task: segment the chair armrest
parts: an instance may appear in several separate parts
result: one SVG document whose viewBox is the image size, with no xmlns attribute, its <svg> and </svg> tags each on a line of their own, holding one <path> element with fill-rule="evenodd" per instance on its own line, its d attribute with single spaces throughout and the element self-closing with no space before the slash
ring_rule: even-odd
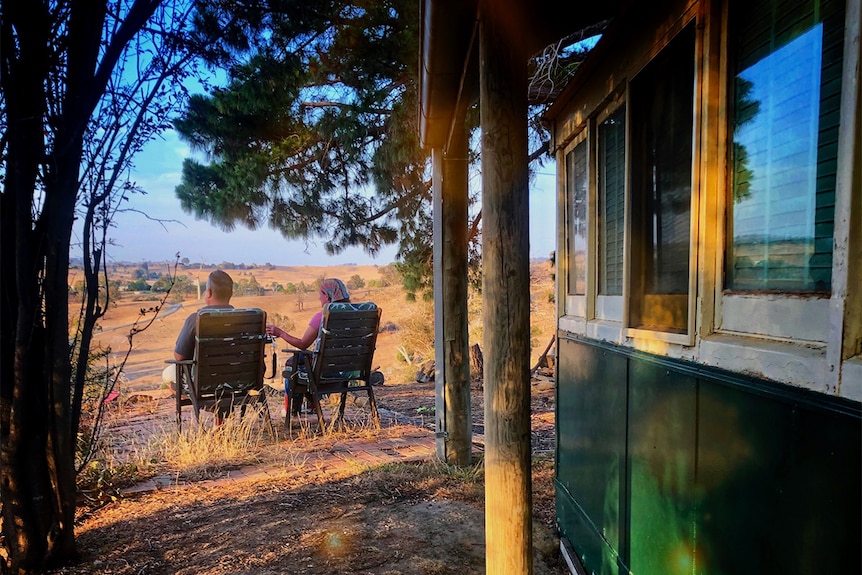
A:
<svg viewBox="0 0 862 575">
<path fill-rule="evenodd" d="M 315 352 L 311 350 L 307 350 L 292 348 L 288 348 L 280 350 L 285 353 L 291 353 L 295 355 L 306 354 L 311 354 L 315 353 Z"/>
<path fill-rule="evenodd" d="M 296 362 L 301 361 L 304 359 L 312 358 L 318 352 L 311 350 L 304 350 L 292 348 L 287 349 L 283 349 L 282 352 L 292 354 L 294 359 L 294 365 L 296 365 Z"/>
<path fill-rule="evenodd" d="M 191 359 L 181 360 L 169 359 L 164 363 L 175 365 L 176 372 L 175 381 L 176 388 L 174 395 L 178 412 L 181 404 L 181 399 L 184 393 L 191 389 L 194 385 L 192 378 L 192 369 L 197 361 Z"/>
<path fill-rule="evenodd" d="M 292 364 L 287 366 L 283 372 L 283 377 L 287 378 L 299 372 L 298 366 L 302 366 L 306 370 L 310 370 L 311 364 L 311 360 L 317 352 L 310 350 L 305 350 L 293 348 L 282 349 L 282 353 L 288 353 L 292 354 L 293 358 Z"/>
</svg>

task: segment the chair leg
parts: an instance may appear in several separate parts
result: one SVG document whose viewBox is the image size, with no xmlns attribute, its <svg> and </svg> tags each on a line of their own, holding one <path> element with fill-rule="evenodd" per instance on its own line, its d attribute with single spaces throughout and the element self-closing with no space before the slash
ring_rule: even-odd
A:
<svg viewBox="0 0 862 575">
<path fill-rule="evenodd" d="M 194 417 L 195 425 L 200 428 L 200 406 L 195 397 L 194 394 L 190 394 L 190 398 L 192 403 L 191 408 L 192 406 L 192 412 Z"/>
<path fill-rule="evenodd" d="M 176 409 L 176 415 L 177 431 L 180 435 L 182 424 L 182 405 L 181 405 L 183 385 L 185 381 L 186 374 L 190 375 L 190 370 L 186 370 L 183 365 L 177 363 L 175 366 L 175 372 L 174 393 Z"/>
<path fill-rule="evenodd" d="M 321 433 L 325 435 L 326 429 L 321 404 L 321 397 L 316 392 L 312 392 L 314 399 L 314 407 L 317 415 L 319 426 Z"/>
<path fill-rule="evenodd" d="M 370 383 L 367 389 L 368 393 L 370 406 L 373 420 L 377 428 L 377 429 L 381 429 L 381 425 L 378 412 L 374 395 L 372 387 L 371 388 Z"/>
<path fill-rule="evenodd" d="M 292 409 L 290 393 L 286 392 L 284 397 L 285 417 L 285 426 L 288 438 L 292 438 L 291 419 L 291 413 Z"/>
<path fill-rule="evenodd" d="M 175 397 L 176 415 L 176 421 L 178 435 L 182 432 L 181 427 L 182 427 L 181 396 L 180 392 L 175 392 L 174 397 Z"/>
<path fill-rule="evenodd" d="M 346 403 L 347 392 L 342 392 L 341 394 L 339 407 L 338 416 L 339 420 L 343 421 Z"/>
<path fill-rule="evenodd" d="M 332 426 L 334 430 L 337 425 L 340 430 L 345 430 L 345 422 L 344 415 L 345 411 L 346 403 L 347 392 L 342 392 L 340 395 L 339 407 L 336 418 L 333 422 Z"/>
</svg>

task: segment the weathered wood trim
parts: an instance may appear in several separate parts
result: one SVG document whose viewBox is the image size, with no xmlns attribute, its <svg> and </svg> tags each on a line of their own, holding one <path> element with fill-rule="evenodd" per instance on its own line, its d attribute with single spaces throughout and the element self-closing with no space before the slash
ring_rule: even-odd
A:
<svg viewBox="0 0 862 575">
<path fill-rule="evenodd" d="M 596 135 L 597 131 L 597 124 L 594 118 L 590 118 L 584 131 L 587 138 L 588 190 L 587 222 L 588 226 L 587 256 L 586 269 L 586 318 L 590 320 L 596 318 L 596 299 L 598 283 L 598 269 L 597 265 L 598 239 L 597 216 L 597 188 L 598 160 Z"/>
<path fill-rule="evenodd" d="M 862 248 L 862 157 L 862 109 L 860 85 L 860 23 L 862 11 L 859 0 L 847 0 L 846 10 L 840 125 L 839 131 L 833 254 L 832 291 L 829 316 L 830 330 L 827 351 L 827 390 L 840 396 L 847 392 L 858 394 L 859 382 L 849 382 L 851 389 L 843 390 L 843 361 L 862 353 Z"/>
<path fill-rule="evenodd" d="M 619 25 L 612 25 L 582 65 L 583 73 L 579 73 L 572 81 L 577 84 L 566 107 L 553 120 L 555 127 L 555 145 L 566 146 L 570 139 L 585 126 L 588 120 L 595 112 L 618 101 L 629 80 L 639 72 L 671 38 L 695 16 L 696 0 L 674 0 L 675 7 L 664 11 L 655 10 L 648 3 L 636 22 Z M 629 48 L 625 51 L 608 49 L 616 38 L 617 43 L 625 41 Z M 676 14 L 668 18 L 666 14 Z"/>
<path fill-rule="evenodd" d="M 728 4 L 719 0 L 714 0 L 715 7 L 711 11 L 712 17 L 707 23 L 710 33 L 715 32 L 719 44 L 714 55 L 718 58 L 717 69 L 710 68 L 717 73 L 717 77 L 709 76 L 707 90 L 714 91 L 716 100 L 709 99 L 716 108 L 708 108 L 707 124 L 714 121 L 715 147 L 705 150 L 705 161 L 714 167 L 708 171 L 708 187 L 710 205 L 715 211 L 705 210 L 701 215 L 714 218 L 710 231 L 705 234 L 704 243 L 708 251 L 710 241 L 714 242 L 714 249 L 705 268 L 712 264 L 713 281 L 710 285 L 704 277 L 703 284 L 704 310 L 711 304 L 711 318 L 706 310 L 701 319 L 705 322 L 699 329 L 699 337 L 704 338 L 720 329 L 722 322 L 722 293 L 724 273 L 724 263 L 727 229 L 726 221 L 728 188 L 727 184 L 728 162 L 728 142 L 729 132 L 726 120 L 728 112 L 728 76 L 729 72 L 727 47 L 729 38 L 728 19 Z"/>
<path fill-rule="evenodd" d="M 689 268 L 686 335 L 688 339 L 685 345 L 692 346 L 695 341 L 700 318 L 698 314 L 699 278 L 708 277 L 703 265 L 704 259 L 702 252 L 704 244 L 701 240 L 702 231 L 713 223 L 700 218 L 706 199 L 706 183 L 703 171 L 703 159 L 706 155 L 703 148 L 707 143 L 705 136 L 706 131 L 703 123 L 706 116 L 705 86 L 709 72 L 705 59 L 708 52 L 706 44 L 708 40 L 705 30 L 705 3 L 699 3 L 695 11 L 695 52 L 694 59 L 695 71 L 694 76 L 695 80 L 692 125 L 693 130 L 692 139 L 689 253 Z"/>
<path fill-rule="evenodd" d="M 565 166 L 565 149 L 557 148 L 555 154 L 557 168 L 555 181 L 556 187 L 556 207 L 557 237 L 555 258 L 556 318 L 562 317 L 567 314 L 568 302 L 567 304 L 568 255 L 567 237 L 568 231 L 568 200 L 566 192 L 566 168 L 560 169 L 559 166 Z"/>
</svg>

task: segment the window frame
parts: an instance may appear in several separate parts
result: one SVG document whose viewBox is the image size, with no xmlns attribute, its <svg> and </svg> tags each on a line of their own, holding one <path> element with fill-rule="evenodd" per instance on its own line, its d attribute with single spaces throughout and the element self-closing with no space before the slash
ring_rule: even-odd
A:
<svg viewBox="0 0 862 575">
<path fill-rule="evenodd" d="M 731 86 L 739 70 L 731 52 L 733 30 L 729 6 L 724 9 L 722 17 L 722 44 L 723 60 L 726 64 L 722 75 L 723 89 L 723 108 L 729 112 L 726 116 L 726 147 L 723 158 L 726 176 L 723 180 L 721 245 L 718 255 L 714 328 L 716 333 L 721 334 L 761 337 L 776 341 L 808 343 L 816 346 L 827 344 L 830 334 L 829 318 L 831 293 L 811 291 L 745 290 L 727 288 L 727 271 L 730 241 L 729 230 L 732 224 L 732 167 L 730 158 L 733 133 L 732 124 L 733 92 Z M 833 218 L 833 236 L 836 228 L 836 222 Z M 837 160 L 841 161 L 840 153 L 836 152 Z M 848 17 L 845 4 L 845 24 Z M 833 251 L 833 276 L 835 264 Z M 847 58 L 846 51 L 841 58 Z"/>
<path fill-rule="evenodd" d="M 591 165 L 593 154 L 591 147 L 590 128 L 589 123 L 565 146 L 562 156 L 565 168 L 564 179 L 565 211 L 564 215 L 566 258 L 566 267 L 565 314 L 578 317 L 589 318 L 588 305 L 591 283 L 590 278 L 591 268 L 595 267 L 590 261 L 591 247 L 594 242 L 593 223 L 594 219 L 591 189 L 594 172 Z M 586 143 L 586 158 L 587 180 L 586 200 L 587 204 L 586 219 L 587 241 L 585 257 L 585 285 L 583 294 L 575 294 L 570 284 L 572 257 L 571 251 L 573 236 L 573 216 L 571 212 L 573 199 L 570 195 L 568 166 L 567 161 L 568 156 L 582 143 Z"/>
<path fill-rule="evenodd" d="M 630 176 L 630 143 L 629 132 L 630 114 L 628 82 L 625 82 L 615 93 L 615 97 L 596 114 L 594 119 L 595 135 L 591 140 L 595 151 L 593 164 L 592 164 L 594 176 L 590 190 L 592 192 L 590 201 L 594 216 L 591 230 L 594 236 L 593 247 L 591 251 L 593 263 L 591 281 L 592 288 L 591 292 L 592 312 L 588 319 L 607 322 L 615 322 L 624 327 L 626 319 L 626 308 L 625 303 L 629 287 L 629 247 Z M 622 289 L 620 295 L 603 295 L 599 293 L 601 248 L 598 231 L 599 219 L 598 209 L 599 183 L 598 175 L 600 171 L 598 150 L 599 146 L 599 126 L 607 119 L 618 111 L 621 106 L 625 106 L 624 180 L 623 205 Z"/>
<path fill-rule="evenodd" d="M 624 292 L 624 316 L 625 334 L 627 338 L 652 340 L 689 347 L 694 345 L 697 334 L 697 314 L 699 243 L 700 207 L 703 184 L 701 177 L 702 132 L 703 90 L 701 84 L 704 77 L 704 42 L 702 28 L 699 21 L 704 16 L 698 15 L 694 10 L 689 10 L 680 18 L 662 40 L 645 58 L 642 66 L 632 73 L 629 82 L 641 72 L 689 25 L 694 26 L 694 42 L 692 58 L 694 69 L 692 93 L 693 98 L 692 113 L 691 191 L 690 204 L 689 254 L 686 333 L 677 333 L 630 326 L 631 318 L 630 306 L 632 297 L 631 274 L 632 254 L 629 248 L 631 241 L 631 224 L 627 224 L 626 270 Z M 629 152 L 627 170 L 627 180 L 632 177 L 631 156 Z M 631 222 L 630 205 L 627 204 L 626 219 Z M 627 202 L 630 202 L 631 186 L 627 188 Z M 628 106 L 627 116 L 631 115 L 631 106 Z M 631 97 L 629 89 L 625 92 Z"/>
</svg>

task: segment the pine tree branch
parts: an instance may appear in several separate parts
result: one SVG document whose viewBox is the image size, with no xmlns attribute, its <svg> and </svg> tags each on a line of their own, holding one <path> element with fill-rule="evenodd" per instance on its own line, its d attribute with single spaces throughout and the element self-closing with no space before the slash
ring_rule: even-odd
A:
<svg viewBox="0 0 862 575">
<path fill-rule="evenodd" d="M 364 113 L 371 113 L 383 115 L 389 115 L 393 112 L 389 109 L 381 108 L 360 108 L 355 105 L 338 102 L 328 101 L 321 101 L 317 102 L 309 101 L 304 101 L 299 105 L 303 108 L 315 108 L 336 107 L 342 109 L 347 109 L 360 110 Z"/>
<path fill-rule="evenodd" d="M 543 155 L 547 154 L 549 150 L 549 142 L 545 141 L 540 147 L 531 153 L 528 157 L 528 163 L 532 163 L 534 161 L 538 159 Z"/>
</svg>

